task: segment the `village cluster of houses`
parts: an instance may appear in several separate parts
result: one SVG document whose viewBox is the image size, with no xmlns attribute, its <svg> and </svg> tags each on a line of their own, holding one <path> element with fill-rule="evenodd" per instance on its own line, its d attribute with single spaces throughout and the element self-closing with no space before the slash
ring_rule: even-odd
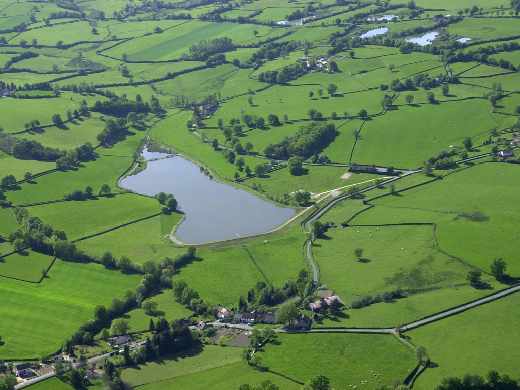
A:
<svg viewBox="0 0 520 390">
<path fill-rule="evenodd" d="M 306 56 L 301 59 L 308 71 L 312 70 L 325 71 L 329 72 L 330 70 L 329 60 L 325 57 L 321 56 L 316 58 L 313 57 Z"/>
</svg>

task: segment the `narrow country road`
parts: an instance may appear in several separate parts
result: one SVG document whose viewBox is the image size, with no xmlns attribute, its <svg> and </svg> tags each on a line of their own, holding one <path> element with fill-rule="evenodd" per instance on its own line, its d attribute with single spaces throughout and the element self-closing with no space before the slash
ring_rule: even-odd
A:
<svg viewBox="0 0 520 390">
<path fill-rule="evenodd" d="M 510 287 L 499 291 L 493 294 L 473 301 L 426 317 L 422 319 L 400 326 L 400 331 L 403 332 L 409 331 L 442 319 L 461 313 L 470 309 L 478 307 L 485 304 L 490 303 L 515 293 L 520 291 L 520 284 Z"/>
<path fill-rule="evenodd" d="M 520 283 L 511 287 L 499 291 L 495 293 L 479 299 L 436 313 L 415 321 L 403 325 L 387 328 L 316 328 L 305 331 L 293 331 L 281 330 L 278 332 L 291 334 L 292 333 L 352 333 L 375 334 L 391 334 L 407 332 L 429 324 L 461 313 L 466 311 L 498 300 L 518 292 L 520 291 Z"/>
</svg>

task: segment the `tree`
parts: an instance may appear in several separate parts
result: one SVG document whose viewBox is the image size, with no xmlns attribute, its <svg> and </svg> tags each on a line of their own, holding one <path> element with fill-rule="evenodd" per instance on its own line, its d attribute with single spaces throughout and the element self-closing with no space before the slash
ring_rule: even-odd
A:
<svg viewBox="0 0 520 390">
<path fill-rule="evenodd" d="M 311 100 L 314 96 L 314 92 L 312 91 L 310 91 L 308 95 Z"/>
<path fill-rule="evenodd" d="M 305 386 L 305 390 L 331 390 L 330 379 L 322 375 L 320 375 L 311 379 L 307 385 Z"/>
<path fill-rule="evenodd" d="M 129 328 L 129 324 L 127 320 L 125 319 L 121 318 L 115 320 L 112 325 L 112 334 L 115 335 L 124 335 L 128 333 Z"/>
<path fill-rule="evenodd" d="M 511 0 L 511 6 L 516 15 L 518 15 L 520 12 L 520 0 Z"/>
<path fill-rule="evenodd" d="M 364 120 L 368 119 L 368 113 L 366 109 L 361 109 L 358 114 L 359 117 Z"/>
<path fill-rule="evenodd" d="M 337 85 L 331 83 L 330 85 L 329 83 L 327 90 L 329 94 L 331 97 L 334 96 L 338 89 Z"/>
<path fill-rule="evenodd" d="M 267 168 L 266 164 L 258 164 L 255 168 L 255 175 L 258 177 L 264 177 L 267 172 Z"/>
<path fill-rule="evenodd" d="M 471 151 L 473 147 L 473 144 L 471 138 L 467 137 L 463 140 L 463 144 L 464 148 L 468 151 Z"/>
<path fill-rule="evenodd" d="M 311 200 L 311 196 L 310 192 L 299 190 L 301 191 L 296 191 L 295 195 L 294 193 L 294 198 L 296 202 L 298 205 L 303 207 L 309 205 L 309 204 Z"/>
<path fill-rule="evenodd" d="M 304 171 L 303 164 L 303 159 L 299 157 L 290 157 L 288 161 L 288 166 L 290 174 L 294 176 L 298 176 L 302 175 Z"/>
<path fill-rule="evenodd" d="M 145 313 L 146 314 L 150 316 L 154 316 L 156 314 L 157 310 L 157 306 L 158 306 L 157 302 L 156 302 L 148 300 L 144 302 L 143 302 L 141 306 Z"/>
<path fill-rule="evenodd" d="M 52 121 L 56 127 L 62 127 L 64 123 L 60 115 L 58 114 L 54 114 L 52 117 Z"/>
<path fill-rule="evenodd" d="M 173 212 L 177 210 L 178 203 L 176 199 L 172 196 L 170 197 L 169 197 L 167 201 L 166 206 L 169 212 Z"/>
<path fill-rule="evenodd" d="M 501 258 L 496 258 L 492 263 L 490 269 L 491 267 L 491 272 L 494 277 L 499 281 L 501 281 L 505 280 L 507 276 L 506 271 L 507 267 L 507 263 Z"/>
<path fill-rule="evenodd" d="M 106 196 L 110 194 L 111 193 L 111 189 L 109 185 L 107 184 L 103 184 L 100 189 L 98 195 L 101 196 Z"/>
<path fill-rule="evenodd" d="M 443 84 L 442 88 L 442 92 L 444 96 L 449 96 L 449 85 L 447 84 Z"/>
<path fill-rule="evenodd" d="M 114 257 L 111 252 L 107 251 L 102 256 L 100 260 L 103 265 L 107 268 L 115 268 L 116 264 L 115 258 Z"/>
<path fill-rule="evenodd" d="M 13 188 L 15 187 L 17 182 L 15 176 L 13 175 L 8 175 L 4 177 L 3 177 L 0 183 L 0 186 L 3 188 Z"/>
<path fill-rule="evenodd" d="M 414 100 L 414 95 L 408 94 L 410 95 L 406 95 L 405 98 L 406 103 L 409 105 L 413 104 Z"/>
<path fill-rule="evenodd" d="M 483 273 L 479 270 L 470 270 L 467 275 L 467 279 L 471 286 L 476 288 L 480 288 L 481 287 L 483 283 L 481 279 Z"/>
<path fill-rule="evenodd" d="M 364 250 L 361 248 L 356 248 L 354 252 L 355 256 L 358 260 L 359 262 L 362 259 Z"/>
<path fill-rule="evenodd" d="M 269 121 L 270 126 L 280 126 L 281 124 L 278 116 L 274 114 L 269 114 L 268 119 L 268 123 Z"/>
<path fill-rule="evenodd" d="M 301 314 L 300 310 L 298 308 L 294 302 L 287 302 L 280 307 L 276 313 L 277 321 L 291 327 L 294 325 L 295 321 L 297 321 Z"/>
<path fill-rule="evenodd" d="M 328 230 L 329 227 L 328 224 L 325 224 L 319 221 L 315 221 L 313 224 L 312 229 L 314 236 L 318 238 L 323 238 Z"/>
<path fill-rule="evenodd" d="M 436 104 L 437 102 L 437 101 L 433 92 L 428 92 L 427 95 L 427 99 L 430 104 Z"/>
</svg>

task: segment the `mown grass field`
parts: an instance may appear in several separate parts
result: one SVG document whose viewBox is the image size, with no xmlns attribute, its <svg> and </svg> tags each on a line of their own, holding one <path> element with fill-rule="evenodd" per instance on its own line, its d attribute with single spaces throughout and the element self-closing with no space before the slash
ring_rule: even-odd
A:
<svg viewBox="0 0 520 390">
<path fill-rule="evenodd" d="M 109 304 L 114 297 L 122 297 L 126 291 L 135 288 L 138 282 L 138 276 L 124 275 L 116 271 L 108 271 L 97 265 L 74 264 L 57 261 L 48 277 L 40 284 L 32 284 L 11 280 L 2 280 L 0 291 L 3 303 L 0 312 L 1 317 L 0 332 L 5 343 L 0 348 L 0 357 L 4 360 L 38 358 L 57 351 L 65 338 L 69 337 L 84 323 L 92 317 L 95 306 L 101 304 Z"/>
<path fill-rule="evenodd" d="M 126 224 L 139 219 L 144 218 L 160 213 L 159 203 L 154 199 L 128 193 L 110 198 L 100 198 L 93 200 L 75 202 L 75 201 L 36 206 L 28 208 L 30 215 L 37 216 L 47 223 L 56 228 L 65 231 L 71 240 L 76 240 L 83 237 L 102 232 L 111 228 Z"/>
</svg>

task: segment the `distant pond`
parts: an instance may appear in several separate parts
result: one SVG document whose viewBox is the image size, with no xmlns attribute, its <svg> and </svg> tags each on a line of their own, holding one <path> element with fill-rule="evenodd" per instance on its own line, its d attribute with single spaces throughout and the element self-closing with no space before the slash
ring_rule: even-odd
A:
<svg viewBox="0 0 520 390">
<path fill-rule="evenodd" d="M 389 30 L 387 27 L 380 27 L 368 31 L 360 35 L 360 38 L 364 39 L 386 34 Z"/>
<path fill-rule="evenodd" d="M 175 233 L 177 239 L 187 244 L 201 244 L 250 236 L 268 232 L 283 224 L 296 214 L 295 209 L 280 206 L 254 195 L 247 191 L 216 181 L 201 171 L 200 167 L 182 156 L 156 152 L 150 152 L 145 149 L 142 156 L 148 161 L 146 169 L 134 175 L 128 176 L 122 179 L 119 184 L 123 188 L 142 194 L 153 196 L 160 192 L 172 193 L 178 201 L 180 210 L 185 214 L 185 218 L 178 227 Z"/>
</svg>

